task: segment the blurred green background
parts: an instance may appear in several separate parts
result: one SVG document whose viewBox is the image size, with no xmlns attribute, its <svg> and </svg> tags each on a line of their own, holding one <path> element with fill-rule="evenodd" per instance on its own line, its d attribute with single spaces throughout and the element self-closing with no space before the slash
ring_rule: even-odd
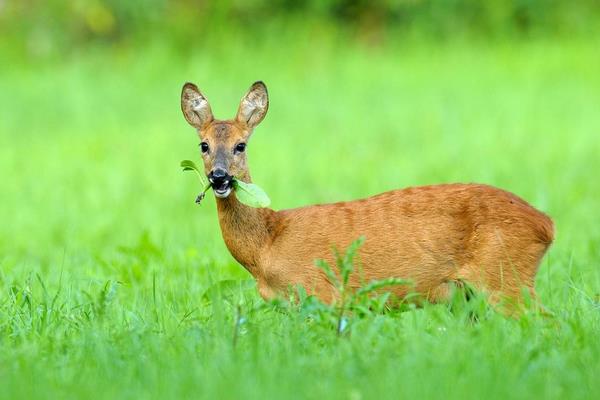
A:
<svg viewBox="0 0 600 400">
<path fill-rule="evenodd" d="M 327 26 L 350 39 L 362 40 L 374 45 L 381 45 L 399 40 L 408 35 L 446 41 L 465 36 L 482 40 L 493 38 L 507 38 L 516 39 L 535 36 L 558 37 L 596 34 L 599 27 L 600 4 L 593 0 L 580 0 L 569 2 L 554 0 L 512 0 L 483 2 L 475 0 L 430 1 L 426 0 L 298 0 L 229 0 L 219 1 L 175 0 L 135 0 L 129 1 L 107 0 L 32 0 L 12 1 L 2 0 L 0 17 L 3 38 L 8 38 L 18 44 L 14 51 L 31 56 L 63 55 L 67 52 L 96 43 L 112 44 L 124 46 L 145 43 L 161 38 L 174 46 L 180 46 L 177 51 L 186 54 L 194 53 L 189 44 L 206 45 L 209 40 L 218 45 L 226 44 L 229 35 L 240 34 L 250 40 L 274 40 L 277 36 L 295 31 L 288 23 L 294 21 L 308 31 L 317 31 Z"/>
<path fill-rule="evenodd" d="M 435 1 L 304 1 L 78 0 L 68 1 L 0 0 L 0 382 L 0 397 L 208 397 L 233 398 L 300 397 L 358 398 L 411 396 L 421 398 L 598 398 L 600 247 L 598 172 L 600 167 L 600 3 L 591 0 Z M 198 160 L 198 139 L 180 114 L 179 95 L 183 82 L 194 81 L 208 97 L 217 118 L 232 118 L 249 84 L 260 79 L 267 83 L 271 100 L 268 116 L 255 132 L 248 149 L 253 180 L 269 193 L 274 209 L 359 198 L 400 187 L 447 182 L 481 182 L 511 190 L 555 218 L 558 239 L 540 268 L 536 287 L 543 303 L 556 312 L 556 320 L 509 320 L 496 316 L 471 326 L 438 305 L 407 313 L 373 316 L 356 325 L 356 335 L 340 340 L 327 328 L 298 315 L 265 310 L 254 289 L 206 299 L 207 290 L 222 281 L 244 282 L 251 277 L 233 260 L 222 242 L 212 198 L 196 207 L 197 182 L 178 168 L 180 159 Z M 231 345 L 231 329 L 238 305 L 249 322 L 235 349 Z"/>
</svg>

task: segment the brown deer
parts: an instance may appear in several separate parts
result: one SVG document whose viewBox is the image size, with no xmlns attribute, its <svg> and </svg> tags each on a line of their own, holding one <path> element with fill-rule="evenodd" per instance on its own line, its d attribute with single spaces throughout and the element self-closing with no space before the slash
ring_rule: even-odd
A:
<svg viewBox="0 0 600 400">
<path fill-rule="evenodd" d="M 269 106 L 267 89 L 264 83 L 256 81 L 242 99 L 236 117 L 231 120 L 215 120 L 206 98 L 193 83 L 186 83 L 182 88 L 181 107 L 185 118 L 198 132 L 204 167 L 216 197 L 219 221 L 224 241 L 234 258 L 255 277 L 261 297 L 269 299 L 285 293 L 291 286 L 302 285 L 306 291 L 327 302 L 335 301 L 337 293 L 323 271 L 314 266 L 315 259 L 323 259 L 333 265 L 332 246 L 342 250 L 362 235 L 366 239 L 357 256 L 363 277 L 351 276 L 350 287 L 359 287 L 362 281 L 388 278 L 401 278 L 413 281 L 413 287 L 397 286 L 390 288 L 397 296 L 404 296 L 413 290 L 430 302 L 442 302 L 448 300 L 454 287 L 467 283 L 489 294 L 491 301 L 507 298 L 521 302 L 524 290 L 534 297 L 534 279 L 541 260 L 553 240 L 554 230 L 552 219 L 512 193 L 482 184 L 449 184 L 415 187 L 391 191 L 364 199 L 277 211 L 267 208 L 252 208 L 240 203 L 231 187 L 233 178 L 251 183 L 246 154 L 246 145 L 254 129 L 264 118 Z"/>
</svg>

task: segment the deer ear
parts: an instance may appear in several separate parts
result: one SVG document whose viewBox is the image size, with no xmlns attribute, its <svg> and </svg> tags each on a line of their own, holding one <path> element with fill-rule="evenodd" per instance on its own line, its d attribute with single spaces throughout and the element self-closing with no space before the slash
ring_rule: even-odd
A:
<svg viewBox="0 0 600 400">
<path fill-rule="evenodd" d="M 214 119 L 210 106 L 205 96 L 201 93 L 196 85 L 189 82 L 183 85 L 181 96 L 181 108 L 185 118 L 188 123 L 199 130 L 202 129 Z"/>
<path fill-rule="evenodd" d="M 257 81 L 251 86 L 249 91 L 242 99 L 237 113 L 236 120 L 244 124 L 251 129 L 258 125 L 264 118 L 268 109 L 269 104 L 267 88 L 262 81 Z"/>
</svg>

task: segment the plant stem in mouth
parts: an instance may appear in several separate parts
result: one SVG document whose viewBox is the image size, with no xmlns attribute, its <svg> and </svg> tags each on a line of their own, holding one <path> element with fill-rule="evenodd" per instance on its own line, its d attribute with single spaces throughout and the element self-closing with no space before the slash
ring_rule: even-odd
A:
<svg viewBox="0 0 600 400">
<path fill-rule="evenodd" d="M 206 192 L 212 187 L 210 183 L 208 184 L 207 184 L 203 190 L 197 197 L 195 201 L 196 204 L 200 204 L 203 199 L 204 199 L 205 195 Z"/>
</svg>

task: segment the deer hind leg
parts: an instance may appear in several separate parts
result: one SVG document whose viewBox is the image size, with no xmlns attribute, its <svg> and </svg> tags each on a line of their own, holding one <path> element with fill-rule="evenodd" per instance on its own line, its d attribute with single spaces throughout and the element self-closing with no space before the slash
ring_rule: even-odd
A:
<svg viewBox="0 0 600 400">
<path fill-rule="evenodd" d="M 467 304 L 472 302 L 476 294 L 476 292 L 470 284 L 460 279 L 451 279 L 439 285 L 429 292 L 427 297 L 428 301 L 436 303 L 444 303 L 448 306 L 448 310 L 453 314 L 459 312 L 458 316 L 466 310 L 468 314 L 469 320 L 474 323 L 479 321 L 481 316 L 477 307 L 466 306 Z"/>
<path fill-rule="evenodd" d="M 480 264 L 469 264 L 462 267 L 458 272 L 458 277 L 473 285 L 476 289 L 482 291 L 488 295 L 488 302 L 502 313 L 511 315 L 518 314 L 527 305 L 543 308 L 537 298 L 534 287 L 536 273 L 547 246 L 540 243 L 530 243 L 527 247 L 519 243 L 515 243 L 510 246 L 497 246 L 492 251 L 488 251 L 481 257 L 473 258 L 480 261 Z"/>
<path fill-rule="evenodd" d="M 427 301 L 434 303 L 446 303 L 452 300 L 456 293 L 456 291 L 460 291 L 467 302 L 474 294 L 468 282 L 461 279 L 450 279 L 443 282 L 439 285 L 429 290 L 426 294 Z"/>
<path fill-rule="evenodd" d="M 513 291 L 508 292 L 505 287 L 502 291 L 495 287 L 491 287 L 482 279 L 471 274 L 461 274 L 462 277 L 448 280 L 433 288 L 426 293 L 426 301 L 433 303 L 445 303 L 452 304 L 455 300 L 469 302 L 477 293 L 481 293 L 485 295 L 488 303 L 493 309 L 507 316 L 512 316 L 519 315 L 523 309 L 524 301 L 524 297 L 521 292 Z M 533 287 L 522 289 L 525 291 L 529 290 L 531 294 L 530 298 L 535 298 L 535 293 Z"/>
</svg>

